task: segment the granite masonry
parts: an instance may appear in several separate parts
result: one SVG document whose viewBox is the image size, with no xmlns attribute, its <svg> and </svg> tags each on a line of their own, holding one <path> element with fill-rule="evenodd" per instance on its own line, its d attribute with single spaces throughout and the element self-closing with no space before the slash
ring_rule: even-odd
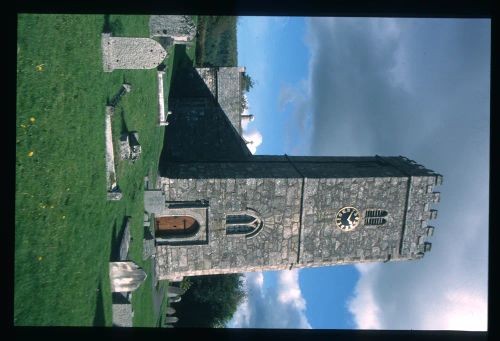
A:
<svg viewBox="0 0 500 341">
<path fill-rule="evenodd" d="M 179 281 L 185 276 L 276 270 L 366 262 L 381 262 L 420 259 L 432 248 L 428 240 L 435 228 L 427 224 L 429 220 L 436 218 L 437 211 L 431 206 L 439 201 L 439 192 L 434 192 L 434 187 L 442 183 L 442 176 L 402 156 L 335 157 L 279 156 L 252 155 L 242 137 L 241 85 L 244 68 L 236 67 L 195 68 L 183 49 L 175 51 L 179 62 L 172 75 L 167 110 L 172 113 L 165 130 L 164 144 L 159 165 L 159 176 L 154 188 L 147 187 L 144 194 L 146 217 L 155 247 L 155 276 L 161 280 Z M 160 25 L 151 18 L 150 27 L 152 36 L 160 34 Z"/>
<path fill-rule="evenodd" d="M 145 209 L 158 221 L 159 217 L 178 216 L 194 217 L 198 223 L 195 234 L 185 238 L 160 236 L 156 240 L 157 274 L 160 279 L 178 280 L 184 276 L 298 268 L 360 262 L 416 259 L 422 257 L 428 248 L 426 242 L 429 229 L 426 222 L 434 217 L 429 205 L 435 202 L 440 195 L 432 190 L 443 179 L 440 175 L 419 166 L 402 157 L 316 157 L 254 156 L 246 162 L 202 162 L 172 163 L 167 169 L 159 190 L 145 192 Z M 368 226 L 363 218 L 353 231 L 343 231 L 335 225 L 336 214 L 344 207 L 355 207 L 364 218 L 369 210 L 378 209 L 387 211 L 386 221 L 383 225 Z M 241 233 L 231 233 L 228 217 L 237 215 L 254 217 L 262 223 L 253 229 L 246 229 Z"/>
</svg>

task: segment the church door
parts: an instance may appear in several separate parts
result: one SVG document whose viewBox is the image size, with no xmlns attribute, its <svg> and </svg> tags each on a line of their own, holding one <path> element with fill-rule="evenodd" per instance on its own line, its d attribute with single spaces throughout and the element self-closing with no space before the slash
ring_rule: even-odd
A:
<svg viewBox="0 0 500 341">
<path fill-rule="evenodd" d="M 199 228 L 199 224 L 193 217 L 187 216 L 167 216 L 156 218 L 156 235 L 160 237 L 166 238 L 173 237 L 188 237 L 193 235 L 197 232 Z"/>
</svg>

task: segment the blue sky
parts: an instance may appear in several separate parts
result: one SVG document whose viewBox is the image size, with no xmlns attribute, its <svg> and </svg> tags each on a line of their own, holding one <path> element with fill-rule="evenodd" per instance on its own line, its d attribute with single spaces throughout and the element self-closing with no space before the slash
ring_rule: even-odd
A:
<svg viewBox="0 0 500 341">
<path fill-rule="evenodd" d="M 324 155 L 404 155 L 444 175 L 441 202 L 436 206 L 438 213 L 432 251 L 420 261 L 333 267 L 246 274 L 248 300 L 241 305 L 229 325 L 233 327 L 406 329 L 436 329 L 485 330 L 487 321 L 488 183 L 489 151 L 490 21 L 486 19 L 415 19 L 240 17 L 238 24 L 238 61 L 257 83 L 248 95 L 249 111 L 256 119 L 245 128 L 246 139 L 253 139 L 257 154 Z"/>
</svg>

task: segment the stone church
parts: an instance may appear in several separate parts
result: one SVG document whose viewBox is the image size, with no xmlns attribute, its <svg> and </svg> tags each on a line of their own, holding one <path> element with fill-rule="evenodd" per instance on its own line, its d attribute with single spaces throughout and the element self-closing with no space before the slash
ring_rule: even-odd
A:
<svg viewBox="0 0 500 341">
<path fill-rule="evenodd" d="M 437 211 L 430 206 L 439 201 L 439 192 L 434 192 L 434 187 L 442 183 L 442 176 L 402 156 L 328 157 L 274 155 L 252 155 L 242 137 L 241 92 L 243 67 L 193 68 L 189 62 L 174 69 L 168 103 L 169 116 L 160 163 L 160 176 L 154 189 L 145 190 L 145 210 L 154 226 L 154 234 L 156 265 L 155 271 L 158 278 L 176 281 L 186 276 L 286 269 L 366 262 L 381 262 L 420 259 L 432 246 L 427 240 L 435 229 L 426 222 L 436 217 Z"/>
</svg>

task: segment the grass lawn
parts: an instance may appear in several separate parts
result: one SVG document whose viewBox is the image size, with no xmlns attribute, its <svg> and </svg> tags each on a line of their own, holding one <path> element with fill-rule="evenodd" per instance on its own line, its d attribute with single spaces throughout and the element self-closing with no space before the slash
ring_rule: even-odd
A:
<svg viewBox="0 0 500 341">
<path fill-rule="evenodd" d="M 164 127 L 157 127 L 157 81 L 156 70 L 116 70 L 111 73 L 104 73 L 102 67 L 100 39 L 106 21 L 104 15 L 43 15 L 27 14 L 18 16 L 17 71 L 16 165 L 16 196 L 14 325 L 48 325 L 73 326 L 112 325 L 111 296 L 108 272 L 108 262 L 125 216 L 131 216 L 131 240 L 129 258 L 144 268 L 148 274 L 148 280 L 133 294 L 134 326 L 158 326 L 152 307 L 151 260 L 142 261 L 143 177 L 149 174 L 154 179 L 163 142 Z M 106 101 L 116 94 L 124 80 L 132 85 L 132 91 L 124 96 L 114 112 L 113 127 L 118 183 L 123 193 L 122 201 L 112 202 L 106 200 L 104 121 Z M 110 15 L 109 21 L 114 36 L 149 37 L 148 16 Z M 117 156 L 119 135 L 124 126 L 131 131 L 137 131 L 142 148 L 141 158 L 134 164 L 122 161 Z M 166 61 L 171 71 L 173 60 L 171 55 Z M 171 77 L 166 77 L 165 86 L 169 86 Z"/>
</svg>

